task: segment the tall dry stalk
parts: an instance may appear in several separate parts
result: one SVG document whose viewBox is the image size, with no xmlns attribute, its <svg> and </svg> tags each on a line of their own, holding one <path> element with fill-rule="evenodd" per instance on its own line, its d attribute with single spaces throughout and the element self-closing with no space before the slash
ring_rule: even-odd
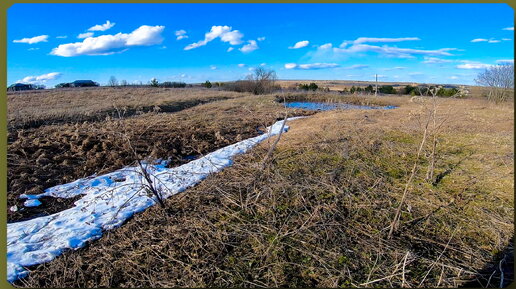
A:
<svg viewBox="0 0 516 289">
<path fill-rule="evenodd" d="M 409 178 L 406 183 L 404 188 L 403 195 L 392 222 L 391 221 L 390 229 L 388 235 L 389 240 L 393 233 L 398 229 L 398 225 L 402 206 L 403 206 L 409 191 L 409 188 L 412 182 L 417 171 L 420 156 L 423 150 L 424 145 L 426 142 L 428 131 L 428 127 L 432 118 L 428 116 L 425 126 L 422 139 L 419 146 Z"/>
</svg>

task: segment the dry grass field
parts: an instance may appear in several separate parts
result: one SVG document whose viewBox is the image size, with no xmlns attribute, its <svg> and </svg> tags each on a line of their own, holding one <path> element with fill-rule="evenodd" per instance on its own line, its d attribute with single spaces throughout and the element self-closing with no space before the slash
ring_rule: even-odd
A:
<svg viewBox="0 0 516 289">
<path fill-rule="evenodd" d="M 50 262 L 32 267 L 29 276 L 14 283 L 20 287 L 168 287 L 457 287 L 465 285 L 495 287 L 512 282 L 512 240 L 514 233 L 514 103 L 493 104 L 481 99 L 438 99 L 435 108 L 439 130 L 429 131 L 425 143 L 425 124 L 433 107 L 431 99 L 405 96 L 370 97 L 304 93 L 274 94 L 261 96 L 195 89 L 146 90 L 116 89 L 92 90 L 9 95 L 8 206 L 21 205 L 18 196 L 23 192 L 37 193 L 48 187 L 96 173 L 101 174 L 133 163 L 136 158 L 172 158 L 171 166 L 182 164 L 188 156 L 202 154 L 260 133 L 262 129 L 285 115 L 280 100 L 325 101 L 372 105 L 396 105 L 392 110 L 338 110 L 319 112 L 289 110 L 289 115 L 311 115 L 288 123 L 290 131 L 282 136 L 264 169 L 262 163 L 274 140 L 270 139 L 249 152 L 236 158 L 233 166 L 209 177 L 198 185 L 166 200 L 167 209 L 156 206 L 136 215 L 121 227 L 107 232 L 101 239 L 75 251 L 69 251 Z M 42 208 L 8 213 L 9 222 L 61 210 L 72 205 L 70 200 L 44 200 Z M 114 107 L 139 108 L 142 113 L 105 118 Z M 154 106 L 177 106 L 178 103 L 195 103 L 175 112 L 140 108 Z M 389 229 L 399 206 L 399 228 L 389 237 Z M 432 154 L 435 161 L 434 175 L 428 180 L 427 174 Z M 136 147 L 136 154 L 129 149 L 126 139 Z M 30 109 L 23 95 L 31 95 Z M 36 96 L 44 101 L 34 103 Z M 99 115 L 103 118 L 84 118 Z"/>
</svg>

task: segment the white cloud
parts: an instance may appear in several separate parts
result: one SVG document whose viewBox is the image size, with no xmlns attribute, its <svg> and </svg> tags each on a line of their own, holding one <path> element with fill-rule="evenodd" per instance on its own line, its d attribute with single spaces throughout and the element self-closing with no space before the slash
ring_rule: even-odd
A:
<svg viewBox="0 0 516 289">
<path fill-rule="evenodd" d="M 265 37 L 258 37 L 257 40 L 259 41 L 263 41 L 267 38 Z"/>
<path fill-rule="evenodd" d="M 40 50 L 38 49 L 41 49 L 37 47 L 35 48 L 29 48 L 28 51 Z"/>
<path fill-rule="evenodd" d="M 179 40 L 184 39 L 189 37 L 186 35 L 186 31 L 184 30 L 177 30 L 179 31 L 175 31 L 176 40 Z"/>
<path fill-rule="evenodd" d="M 454 75 L 454 76 L 449 77 L 449 79 L 455 80 L 460 78 L 459 77 Z"/>
<path fill-rule="evenodd" d="M 38 83 L 44 83 L 49 80 L 53 80 L 59 78 L 62 74 L 58 72 L 52 72 L 50 73 L 37 76 L 29 76 L 25 77 L 21 80 L 16 81 L 19 83 L 29 83 L 33 84 Z"/>
<path fill-rule="evenodd" d="M 151 26 L 143 25 L 128 34 L 124 33 L 120 33 L 113 35 L 103 35 L 96 37 L 90 37 L 85 39 L 81 42 L 62 44 L 52 50 L 50 54 L 59 56 L 68 57 L 83 55 L 107 55 L 124 51 L 129 48 L 135 46 L 148 46 L 162 44 L 163 38 L 161 35 L 165 27 L 163 26 Z"/>
<path fill-rule="evenodd" d="M 241 47 L 242 48 L 238 49 L 244 53 L 248 53 L 253 51 L 259 49 L 259 46 L 258 46 L 256 41 L 254 40 L 249 40 L 247 44 Z"/>
<path fill-rule="evenodd" d="M 305 40 L 304 41 L 300 41 L 296 43 L 292 46 L 288 48 L 290 49 L 297 49 L 302 48 L 308 46 L 309 42 L 310 41 Z"/>
<path fill-rule="evenodd" d="M 82 33 L 77 36 L 77 38 L 81 39 L 91 37 L 95 34 L 92 32 L 85 32 L 87 33 Z"/>
<path fill-rule="evenodd" d="M 364 69 L 369 67 L 368 65 L 358 64 L 350 66 L 347 67 L 344 67 L 344 69 Z"/>
<path fill-rule="evenodd" d="M 393 38 L 374 38 L 364 37 L 360 37 L 353 41 L 354 44 L 369 43 L 379 43 L 377 42 L 384 43 L 401 42 L 406 41 L 416 41 L 421 40 L 420 38 L 416 37 Z"/>
<path fill-rule="evenodd" d="M 260 66 L 263 66 L 261 67 L 268 65 L 265 63 L 261 63 Z"/>
<path fill-rule="evenodd" d="M 287 69 L 294 69 L 307 70 L 326 69 L 339 67 L 339 65 L 335 63 L 322 63 L 304 64 L 288 63 L 283 66 Z"/>
<path fill-rule="evenodd" d="M 432 64 L 434 64 L 449 63 L 453 61 L 449 60 L 433 57 L 424 57 L 425 60 L 421 63 Z"/>
<path fill-rule="evenodd" d="M 502 60 L 497 60 L 496 63 L 501 64 L 514 64 L 514 59 L 500 59 Z"/>
<path fill-rule="evenodd" d="M 242 68 L 247 66 L 245 65 L 247 64 L 238 64 L 238 67 Z"/>
<path fill-rule="evenodd" d="M 17 40 L 13 40 L 13 43 L 22 43 L 33 44 L 41 42 L 47 42 L 48 40 L 48 35 L 39 35 L 41 36 L 37 36 L 30 38 L 24 38 Z"/>
<path fill-rule="evenodd" d="M 117 23 L 111 23 L 108 19 L 105 24 L 100 25 L 96 25 L 89 28 L 88 31 L 105 31 L 113 27 Z"/>
<path fill-rule="evenodd" d="M 408 67 L 403 67 L 400 66 L 396 67 L 382 69 L 385 71 L 401 70 L 405 69 Z"/>
<path fill-rule="evenodd" d="M 346 43 L 345 45 L 341 45 L 341 48 L 333 48 L 334 53 L 348 54 L 366 52 L 375 52 L 384 55 L 388 57 L 407 58 L 414 58 L 414 55 L 441 56 L 450 56 L 453 55 L 447 51 L 458 50 L 455 48 L 443 48 L 435 50 L 428 50 L 405 48 L 392 47 L 386 45 L 382 46 L 378 46 L 366 44 L 354 44 L 349 47 L 348 48 Z"/>
<path fill-rule="evenodd" d="M 65 35 L 61 36 L 56 36 L 56 38 L 61 39 L 65 39 L 68 37 Z"/>
<path fill-rule="evenodd" d="M 478 39 L 474 39 L 470 41 L 474 43 L 481 42 L 494 43 L 498 43 L 502 41 L 500 40 L 499 40 L 492 38 L 488 39 L 480 38 L 476 38 Z M 503 38 L 505 39 L 501 39 L 506 41 L 508 40 L 512 40 L 511 39 Z"/>
<path fill-rule="evenodd" d="M 507 38 L 502 38 L 502 41 L 510 41 L 513 39 Z"/>
<path fill-rule="evenodd" d="M 183 50 L 189 50 L 200 47 L 205 45 L 209 42 L 217 38 L 224 42 L 228 42 L 232 45 L 237 45 L 243 43 L 242 39 L 244 35 L 237 30 L 232 30 L 232 27 L 228 26 L 212 26 L 211 30 L 205 34 L 205 39 L 188 45 Z"/>
<path fill-rule="evenodd" d="M 218 68 L 216 66 L 212 65 L 210 67 L 211 70 L 215 70 Z"/>
<path fill-rule="evenodd" d="M 502 29 L 505 30 L 514 31 L 514 27 L 507 27 L 505 28 Z"/>
<path fill-rule="evenodd" d="M 320 49 L 328 49 L 332 48 L 332 43 L 327 43 L 322 45 L 321 45 L 317 48 Z"/>
<path fill-rule="evenodd" d="M 229 47 L 227 50 L 227 52 L 229 52 L 235 49 L 233 47 Z"/>
<path fill-rule="evenodd" d="M 460 61 L 464 64 L 457 65 L 456 68 L 461 69 L 485 69 L 491 67 L 492 65 L 482 63 L 474 61 L 470 61 L 464 60 L 465 61 Z"/>
</svg>

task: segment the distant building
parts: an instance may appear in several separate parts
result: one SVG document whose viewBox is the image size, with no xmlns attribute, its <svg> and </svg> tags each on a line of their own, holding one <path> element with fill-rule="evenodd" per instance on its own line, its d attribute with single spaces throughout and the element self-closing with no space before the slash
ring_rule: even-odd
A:
<svg viewBox="0 0 516 289">
<path fill-rule="evenodd" d="M 91 80 L 77 80 L 71 83 L 70 84 L 71 87 L 92 87 L 99 86 L 99 84 Z"/>
<path fill-rule="evenodd" d="M 19 83 L 15 83 L 7 88 L 7 91 L 19 91 L 30 90 L 37 89 L 37 87 L 31 84 Z"/>
</svg>

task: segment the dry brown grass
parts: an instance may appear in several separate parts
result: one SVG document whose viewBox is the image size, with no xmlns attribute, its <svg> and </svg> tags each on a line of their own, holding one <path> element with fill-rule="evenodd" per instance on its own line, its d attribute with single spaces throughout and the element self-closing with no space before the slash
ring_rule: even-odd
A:
<svg viewBox="0 0 516 289">
<path fill-rule="evenodd" d="M 135 157 L 129 144 L 122 135 L 129 139 L 141 159 L 148 157 L 152 159 L 160 158 L 173 160 L 170 165 L 175 166 L 185 162 L 185 157 L 207 153 L 246 138 L 258 135 L 264 128 L 283 116 L 282 107 L 272 96 L 263 96 L 259 97 L 240 94 L 240 98 L 235 98 L 201 105 L 174 113 L 164 113 L 152 112 L 128 118 L 112 118 L 99 122 L 69 123 L 43 126 L 30 129 L 13 129 L 9 132 L 8 157 L 8 208 L 14 205 L 22 207 L 23 200 L 17 198 L 21 193 L 33 194 L 42 193 L 45 188 L 68 182 L 97 173 L 101 174 L 133 164 Z M 43 200 L 43 205 L 14 212 L 8 211 L 8 221 L 15 221 L 30 218 L 36 215 L 54 213 L 70 206 L 73 200 L 64 200 L 48 198 Z M 192 90 L 192 99 L 200 98 L 198 90 Z"/>
<path fill-rule="evenodd" d="M 439 118 L 451 116 L 439 137 L 436 172 L 442 178 L 434 184 L 425 181 L 424 169 L 417 173 L 402 212 L 400 230 L 390 239 L 385 238 L 415 156 L 422 133 L 420 124 L 424 117 L 420 104 L 406 100 L 398 109 L 385 111 L 329 111 L 292 122 L 290 131 L 283 135 L 266 170 L 262 170 L 261 163 L 273 140 L 236 159 L 234 166 L 208 178 L 197 186 L 167 200 L 170 216 L 157 206 L 137 215 L 120 228 L 111 231 L 88 247 L 64 254 L 52 262 L 35 267 L 28 277 L 16 284 L 25 287 L 166 287 L 182 286 L 195 287 L 212 286 L 229 287 L 313 287 L 456 287 L 488 267 L 489 274 L 482 281 L 484 286 L 491 273 L 491 287 L 499 280 L 500 274 L 490 267 L 493 256 L 505 249 L 514 233 L 513 219 L 514 111 L 512 106 L 493 105 L 479 100 L 463 100 L 449 99 L 439 101 Z"/>
<path fill-rule="evenodd" d="M 14 92 L 8 93 L 8 126 L 16 128 L 23 128 L 39 126 L 44 124 L 61 123 L 73 121 L 81 121 L 104 120 L 107 116 L 118 117 L 126 117 L 138 113 L 158 110 L 156 111 L 174 112 L 203 103 L 220 100 L 240 97 L 244 95 L 239 93 L 195 88 L 144 88 L 121 87 L 117 88 L 101 87 L 99 88 L 87 88 L 59 89 L 40 91 Z"/>
</svg>

